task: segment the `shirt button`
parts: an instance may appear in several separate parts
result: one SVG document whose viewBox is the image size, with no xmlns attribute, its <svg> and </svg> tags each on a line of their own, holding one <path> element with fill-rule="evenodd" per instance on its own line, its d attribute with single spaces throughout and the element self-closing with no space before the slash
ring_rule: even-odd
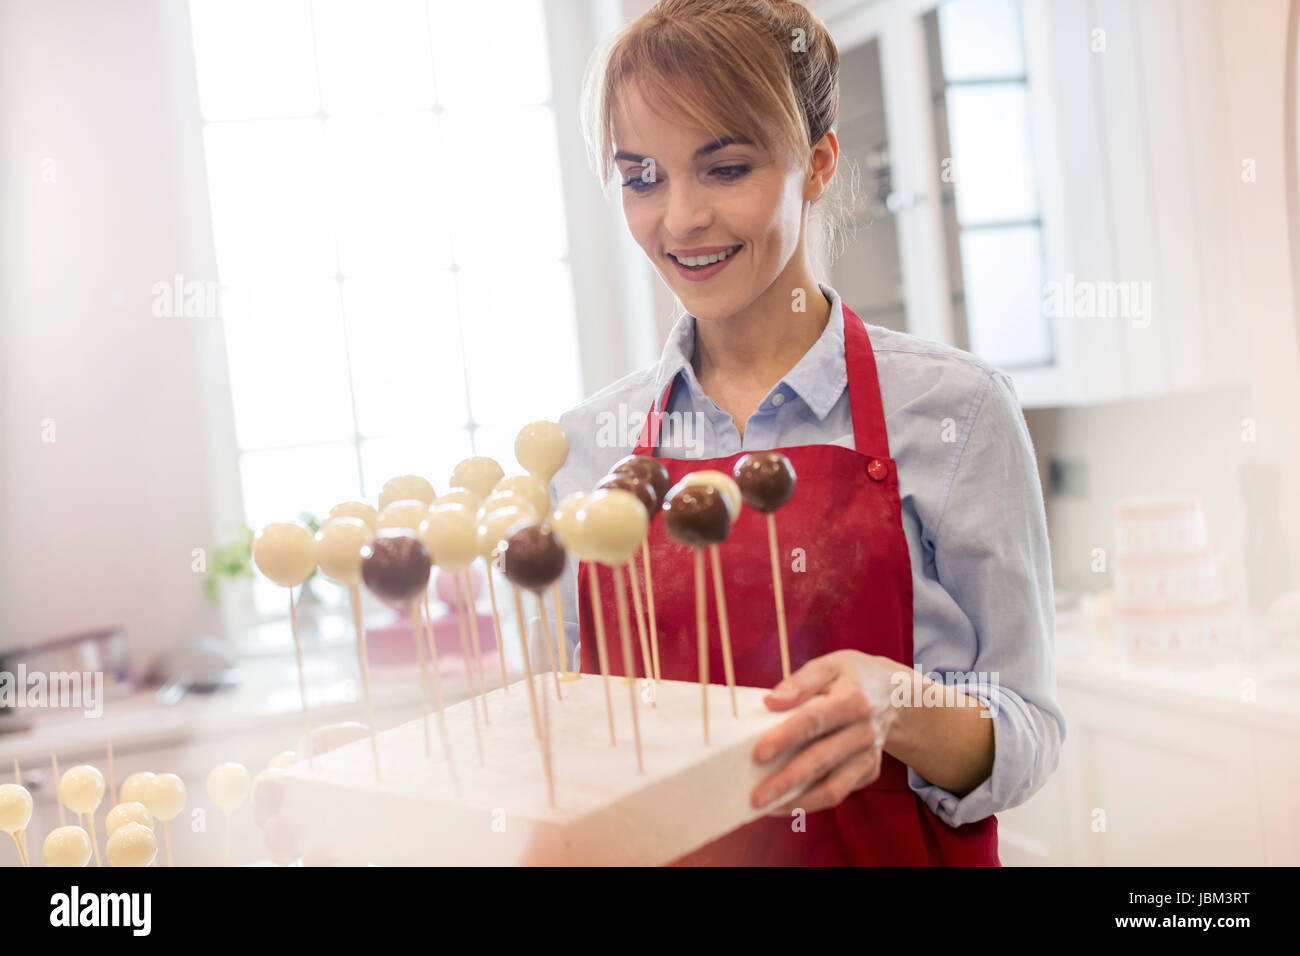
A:
<svg viewBox="0 0 1300 956">
<path fill-rule="evenodd" d="M 785 396 L 781 393 L 776 393 L 771 399 L 771 404 L 774 406 L 779 406 L 783 404 L 785 400 Z"/>
<path fill-rule="evenodd" d="M 878 459 L 874 459 L 868 464 L 867 471 L 869 477 L 876 481 L 880 481 L 885 479 L 889 472 L 888 466 L 882 461 Z"/>
</svg>

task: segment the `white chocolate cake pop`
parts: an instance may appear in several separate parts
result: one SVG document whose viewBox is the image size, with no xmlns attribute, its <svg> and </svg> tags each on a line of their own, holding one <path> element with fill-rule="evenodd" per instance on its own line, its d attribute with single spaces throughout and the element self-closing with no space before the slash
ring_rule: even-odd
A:
<svg viewBox="0 0 1300 956">
<path fill-rule="evenodd" d="M 551 499 L 547 485 L 532 475 L 518 475 L 502 478 L 493 489 L 493 495 L 501 493 L 514 493 L 522 496 L 528 501 L 539 519 L 544 517 L 551 511 Z"/>
<path fill-rule="evenodd" d="M 137 801 L 120 803 L 111 809 L 106 816 L 105 831 L 109 836 L 117 829 L 124 824 L 134 822 L 152 829 L 153 819 L 145 805 Z"/>
<path fill-rule="evenodd" d="M 166 773 L 153 776 L 145 788 L 143 803 L 153 817 L 165 821 L 169 821 L 179 815 L 186 802 L 186 788 L 181 778 L 174 774 Z"/>
<path fill-rule="evenodd" d="M 106 783 L 103 775 L 97 768 L 87 765 L 79 765 L 68 769 L 63 775 L 58 786 L 58 799 L 65 806 L 77 814 L 93 814 L 103 799 L 106 789 Z"/>
<path fill-rule="evenodd" d="M 506 539 L 511 531 L 525 525 L 538 523 L 531 512 L 512 505 L 509 505 L 489 511 L 480 510 L 480 514 L 477 520 L 477 533 L 479 554 L 490 561 L 493 553 L 500 542 Z"/>
<path fill-rule="evenodd" d="M 144 795 L 148 784 L 156 776 L 151 772 L 144 771 L 131 774 L 123 782 L 118 792 L 119 803 L 123 804 L 135 802 L 145 805 Z"/>
<path fill-rule="evenodd" d="M 366 502 L 357 500 L 349 500 L 337 504 L 330 510 L 327 520 L 343 517 L 352 517 L 360 519 L 366 523 L 372 533 L 377 530 L 378 512 L 376 508 Z"/>
<path fill-rule="evenodd" d="M 149 867 L 156 859 L 158 848 L 157 838 L 152 830 L 138 823 L 128 822 L 119 827 L 108 839 L 106 847 L 107 858 L 113 867 Z"/>
<path fill-rule="evenodd" d="M 577 515 L 586 496 L 584 492 L 574 492 L 562 499 L 549 516 L 548 522 L 560 537 L 562 543 L 568 552 L 581 560 L 588 560 L 579 540 L 578 532 Z"/>
<path fill-rule="evenodd" d="M 453 487 L 444 494 L 436 499 L 430 508 L 435 508 L 447 504 L 461 504 L 469 508 L 472 512 L 476 512 L 482 502 L 482 498 L 470 489 L 462 487 Z"/>
<path fill-rule="evenodd" d="M 68 867 L 79 868 L 87 865 L 92 855 L 92 845 L 89 835 L 79 826 L 64 826 L 55 829 L 48 834 L 42 845 L 42 861 L 45 867 Z"/>
<path fill-rule="evenodd" d="M 2 784 L 0 788 L 0 831 L 16 834 L 25 829 L 30 821 L 33 810 L 33 799 L 25 787 L 15 784 Z"/>
<path fill-rule="evenodd" d="M 281 586 L 291 588 L 298 586 L 308 579 L 316 570 L 315 543 L 313 536 L 304 526 L 294 523 L 273 523 L 260 530 L 254 539 L 252 551 L 253 560 L 258 568 L 268 579 Z"/>
<path fill-rule="evenodd" d="M 727 504 L 731 519 L 735 521 L 739 514 L 743 500 L 739 487 L 732 476 L 720 471 L 707 469 L 688 473 L 682 481 L 687 484 L 699 483 L 713 485 L 722 493 Z"/>
<path fill-rule="evenodd" d="M 418 533 L 421 540 L 430 551 L 436 564 L 444 571 L 451 574 L 457 574 L 467 569 L 479 555 L 478 526 L 474 512 L 461 505 L 452 504 L 433 508 L 419 527 Z"/>
<path fill-rule="evenodd" d="M 432 484 L 418 475 L 403 475 L 390 479 L 381 490 L 378 498 L 380 511 L 395 502 L 406 500 L 418 500 L 428 507 L 437 497 Z"/>
<path fill-rule="evenodd" d="M 515 443 L 515 456 L 525 470 L 545 483 L 549 483 L 566 461 L 569 450 L 569 440 L 563 429 L 557 423 L 542 420 L 525 425 L 518 434 Z"/>
<path fill-rule="evenodd" d="M 449 483 L 450 487 L 465 487 L 482 498 L 486 498 L 496 484 L 504 475 L 503 469 L 493 458 L 476 456 L 464 460 L 457 464 L 453 470 Z"/>
<path fill-rule="evenodd" d="M 240 763 L 228 762 L 217 766 L 207 776 L 207 791 L 213 802 L 228 814 L 236 811 L 247 799 L 251 791 L 251 778 L 246 768 Z"/>
<path fill-rule="evenodd" d="M 612 565 L 621 565 L 628 561 L 638 549 L 648 530 L 649 516 L 640 501 L 633 493 L 619 489 L 605 489 L 587 496 L 578 510 L 576 522 L 580 548 L 584 549 L 598 561 Z"/>
<path fill-rule="evenodd" d="M 390 503 L 380 512 L 377 525 L 379 530 L 387 528 L 405 528 L 415 531 L 428 512 L 428 505 L 416 499 L 404 499 Z"/>
<path fill-rule="evenodd" d="M 373 538 L 373 533 L 361 518 L 339 517 L 327 520 L 316 534 L 316 559 L 322 573 L 327 577 L 345 586 L 358 585 L 361 579 L 361 549 Z"/>
</svg>

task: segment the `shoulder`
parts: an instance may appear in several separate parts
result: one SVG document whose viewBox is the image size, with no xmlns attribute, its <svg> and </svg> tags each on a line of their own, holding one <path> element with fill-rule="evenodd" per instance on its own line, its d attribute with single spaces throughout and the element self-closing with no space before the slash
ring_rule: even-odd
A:
<svg viewBox="0 0 1300 956">
<path fill-rule="evenodd" d="M 565 464 L 553 481 L 557 499 L 577 490 L 587 490 L 621 458 L 632 453 L 642 425 L 655 397 L 654 390 L 660 366 L 656 363 L 633 372 L 598 390 L 560 416 L 559 423 L 569 438 L 570 452 Z"/>
</svg>

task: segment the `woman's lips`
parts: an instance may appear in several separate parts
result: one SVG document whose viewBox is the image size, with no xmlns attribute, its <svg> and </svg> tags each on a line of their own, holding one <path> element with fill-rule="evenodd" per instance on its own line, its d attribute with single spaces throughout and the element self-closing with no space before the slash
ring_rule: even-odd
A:
<svg viewBox="0 0 1300 956">
<path fill-rule="evenodd" d="M 739 253 L 743 249 L 743 245 L 729 247 L 732 251 L 724 258 L 712 264 L 700 267 L 690 267 L 683 265 L 672 253 L 666 255 L 680 275 L 689 281 L 696 282 L 704 281 L 716 275 L 724 269 Z"/>
</svg>

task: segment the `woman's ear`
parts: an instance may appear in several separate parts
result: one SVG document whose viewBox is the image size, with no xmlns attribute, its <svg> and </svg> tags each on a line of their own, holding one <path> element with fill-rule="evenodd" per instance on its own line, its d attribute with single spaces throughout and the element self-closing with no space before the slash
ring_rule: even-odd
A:
<svg viewBox="0 0 1300 956">
<path fill-rule="evenodd" d="M 838 139 L 834 131 L 828 131 L 812 148 L 809 168 L 803 195 L 805 201 L 816 201 L 828 189 L 836 171 L 839 153 Z"/>
</svg>

